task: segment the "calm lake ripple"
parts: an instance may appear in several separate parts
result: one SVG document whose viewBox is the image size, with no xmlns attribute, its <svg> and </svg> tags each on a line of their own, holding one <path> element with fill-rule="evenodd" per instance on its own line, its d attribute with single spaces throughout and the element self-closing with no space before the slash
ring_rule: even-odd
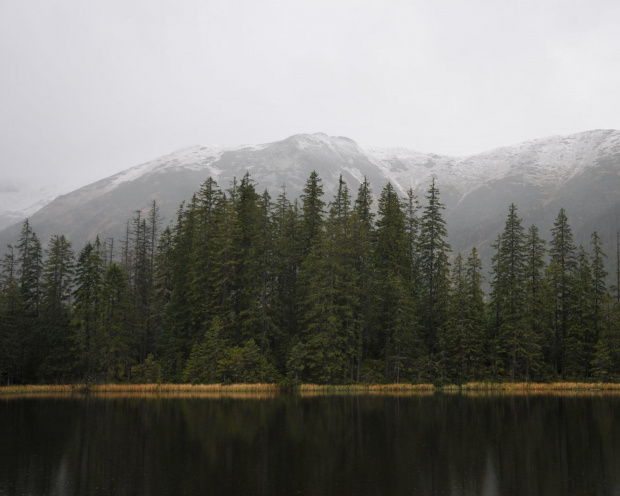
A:
<svg viewBox="0 0 620 496">
<path fill-rule="evenodd" d="M 436 394 L 432 395 L 396 396 L 343 395 L 306 397 L 278 396 L 270 398 L 120 397 L 87 396 L 0 398 L 0 495 L 322 495 L 428 495 L 620 495 L 620 395 L 565 396 L 483 395 Z"/>
</svg>

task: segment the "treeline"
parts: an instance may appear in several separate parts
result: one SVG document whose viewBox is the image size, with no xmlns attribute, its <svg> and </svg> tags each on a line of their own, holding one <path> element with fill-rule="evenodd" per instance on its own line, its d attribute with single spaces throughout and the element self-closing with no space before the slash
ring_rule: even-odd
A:
<svg viewBox="0 0 620 496">
<path fill-rule="evenodd" d="M 617 380 L 620 367 L 620 284 L 608 288 L 603 249 L 596 231 L 587 250 L 574 245 L 566 213 L 560 209 L 547 246 L 534 225 L 526 231 L 514 205 L 510 205 L 505 227 L 495 240 L 488 295 L 483 294 L 483 267 L 476 248 L 464 256 L 451 253 L 438 190 L 433 181 L 421 207 L 411 190 L 401 199 L 390 183 L 382 189 L 376 210 L 368 181 L 363 181 L 354 200 L 341 178 L 336 196 L 327 204 L 318 174 L 312 172 L 299 199 L 291 202 L 283 191 L 274 201 L 267 192 L 260 195 L 249 175 L 223 192 L 212 178 L 205 181 L 191 200 L 179 208 L 176 223 L 164 228 L 155 201 L 146 214 L 136 212 L 121 242 L 94 240 L 75 255 L 65 236 L 52 236 L 45 251 L 27 220 L 15 247 L 9 246 L 0 266 L 0 383 L 95 381 L 172 382 L 247 382 L 296 381 L 339 384 L 351 382 L 419 382 L 458 383 L 483 380 Z"/>
</svg>

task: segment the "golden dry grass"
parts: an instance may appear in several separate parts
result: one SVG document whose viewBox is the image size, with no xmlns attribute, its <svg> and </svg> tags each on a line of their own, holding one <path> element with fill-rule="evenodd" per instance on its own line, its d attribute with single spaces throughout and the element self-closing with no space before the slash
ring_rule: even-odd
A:
<svg viewBox="0 0 620 496">
<path fill-rule="evenodd" d="M 0 395 L 15 395 L 51 393 L 58 394 L 83 393 L 93 393 L 97 394 L 104 393 L 157 394 L 177 393 L 192 394 L 235 393 L 275 393 L 279 391 L 277 384 L 232 384 L 228 385 L 216 384 L 202 384 L 198 385 L 186 384 L 98 384 L 94 385 L 80 384 L 70 385 L 24 385 L 4 386 L 0 387 Z"/>
<path fill-rule="evenodd" d="M 340 385 L 330 385 L 302 384 L 299 389 L 299 394 L 304 397 L 314 397 L 324 395 L 388 395 L 395 396 L 418 395 L 430 395 L 435 393 L 436 389 L 434 385 L 430 384 L 410 384 L 400 383 L 398 384 L 362 384 Z"/>
<path fill-rule="evenodd" d="M 620 393 L 620 383 L 589 383 L 567 382 L 543 383 L 514 383 L 472 382 L 462 385 L 446 385 L 438 388 L 432 384 L 368 384 L 334 385 L 301 384 L 298 392 L 303 396 L 314 396 L 334 394 L 407 395 L 431 395 L 437 392 L 452 393 L 464 393 L 473 397 L 491 393 L 512 394 L 577 394 Z M 101 384 L 91 385 L 83 384 L 61 385 L 21 385 L 0 387 L 0 397 L 44 395 L 65 395 L 88 393 L 110 397 L 132 396 L 147 397 L 162 397 L 245 398 L 270 398 L 280 393 L 279 385 L 271 383 L 257 384 L 197 384 Z"/>
<path fill-rule="evenodd" d="M 616 383 L 592 383 L 570 382 L 536 383 L 523 382 L 519 383 L 511 383 L 473 382 L 462 385 L 461 390 L 468 391 L 487 391 L 491 390 L 508 391 L 598 391 L 602 390 L 609 391 L 620 391 L 620 384 Z"/>
</svg>

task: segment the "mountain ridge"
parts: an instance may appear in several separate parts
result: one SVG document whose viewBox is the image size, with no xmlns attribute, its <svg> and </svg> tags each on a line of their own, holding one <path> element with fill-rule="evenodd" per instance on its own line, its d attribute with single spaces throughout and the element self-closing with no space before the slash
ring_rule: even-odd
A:
<svg viewBox="0 0 620 496">
<path fill-rule="evenodd" d="M 376 198 L 385 184 L 390 181 L 403 196 L 411 187 L 424 204 L 424 195 L 432 178 L 436 180 L 446 207 L 445 215 L 451 240 L 455 248 L 460 250 L 470 245 L 488 246 L 490 229 L 500 230 L 509 204 L 516 203 L 526 222 L 540 222 L 543 230 L 557 212 L 546 212 L 560 201 L 571 203 L 570 191 L 578 199 L 582 189 L 605 191 L 604 198 L 579 199 L 579 216 L 593 218 L 615 216 L 614 192 L 620 192 L 620 132 L 615 130 L 593 130 L 570 135 L 539 138 L 464 157 L 425 153 L 402 147 L 390 148 L 363 147 L 350 138 L 322 133 L 292 135 L 282 140 L 264 144 L 231 146 L 209 145 L 191 145 L 125 170 L 58 197 L 30 217 L 31 224 L 45 243 L 51 234 L 66 234 L 77 248 L 96 235 L 117 237 L 122 234 L 125 222 L 135 210 L 143 209 L 154 199 L 158 201 L 167 220 L 172 220 L 181 201 L 188 200 L 208 176 L 214 177 L 222 189 L 226 189 L 235 176 L 238 180 L 248 171 L 261 192 L 266 188 L 274 198 L 284 185 L 289 199 L 299 196 L 311 171 L 315 170 L 323 181 L 326 201 L 330 201 L 341 173 L 354 194 L 364 177 L 368 177 Z M 2 247 L 17 239 L 20 222 L 0 231 Z"/>
</svg>

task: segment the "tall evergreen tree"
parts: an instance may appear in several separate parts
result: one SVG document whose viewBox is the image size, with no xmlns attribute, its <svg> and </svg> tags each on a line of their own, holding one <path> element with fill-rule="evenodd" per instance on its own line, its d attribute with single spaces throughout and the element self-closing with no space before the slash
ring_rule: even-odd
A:
<svg viewBox="0 0 620 496">
<path fill-rule="evenodd" d="M 382 191 L 379 201 L 376 225 L 376 242 L 374 254 L 374 275 L 373 284 L 374 306 L 374 349 L 382 353 L 384 361 L 384 374 L 387 379 L 399 381 L 402 375 L 417 378 L 422 374 L 421 365 L 426 356 L 424 346 L 419 338 L 413 293 L 413 284 L 411 280 L 411 262 L 408 237 L 406 231 L 406 218 L 403 204 L 389 182 Z"/>
<path fill-rule="evenodd" d="M 526 377 L 526 372 L 532 357 L 530 351 L 524 347 L 524 332 L 527 328 L 525 320 L 526 282 L 526 268 L 527 250 L 525 242 L 525 233 L 515 205 L 511 204 L 503 232 L 497 245 L 497 252 L 494 258 L 493 278 L 491 282 L 491 306 L 497 310 L 496 319 L 493 325 L 497 328 L 494 333 L 495 339 L 491 346 L 494 351 L 494 375 L 499 374 L 513 380 Z"/>
<path fill-rule="evenodd" d="M 28 219 L 23 224 L 17 247 L 18 277 L 24 310 L 22 314 L 20 335 L 20 369 L 23 381 L 31 381 L 35 379 L 38 368 L 44 358 L 46 352 L 44 341 L 39 324 L 39 318 L 41 297 L 42 255 L 42 246 L 36 234 L 31 228 Z"/>
<path fill-rule="evenodd" d="M 560 209 L 554 223 L 551 233 L 552 237 L 549 250 L 550 262 L 547 271 L 547 275 L 552 293 L 554 343 L 553 348 L 553 362 L 555 373 L 564 377 L 565 355 L 565 342 L 568 331 L 572 301 L 574 276 L 577 264 L 576 257 L 576 249 L 573 243 L 573 235 L 564 209 Z"/>
<path fill-rule="evenodd" d="M 551 316 L 549 310 L 549 290 L 545 275 L 545 256 L 546 252 L 545 243 L 540 237 L 538 228 L 533 224 L 529 229 L 525 239 L 527 252 L 526 261 L 525 302 L 526 328 L 524 332 L 524 346 L 526 358 L 525 371 L 525 379 L 528 380 L 533 377 L 542 377 L 546 375 L 544 368 L 544 357 L 550 357 L 551 349 L 547 346 L 550 342 Z"/>
<path fill-rule="evenodd" d="M 134 315 L 131 292 L 128 279 L 123 269 L 115 263 L 111 263 L 106 269 L 102 284 L 100 313 L 99 320 L 99 329 L 96 334 L 97 340 L 95 346 L 98 350 L 99 361 L 97 375 L 103 379 L 110 381 L 114 381 L 124 378 L 129 378 L 131 365 L 133 365 L 131 351 L 135 344 L 135 339 L 131 332 L 134 327 Z"/>
<path fill-rule="evenodd" d="M 301 264 L 301 247 L 302 243 L 301 228 L 301 217 L 298 206 L 297 201 L 293 204 L 289 201 L 284 189 L 277 199 L 273 219 L 274 238 L 273 243 L 274 249 L 273 254 L 274 262 L 275 292 L 273 300 L 274 310 L 274 326 L 281 333 L 281 337 L 275 347 L 274 352 L 278 363 L 281 370 L 285 370 L 291 348 L 298 342 L 298 301 L 297 292 L 298 286 L 297 279 Z"/>
<path fill-rule="evenodd" d="M 426 196 L 427 205 L 423 207 L 423 211 L 420 221 L 419 246 L 419 267 L 421 272 L 419 294 L 420 298 L 419 307 L 422 328 L 427 348 L 433 353 L 444 353 L 440 343 L 438 333 L 445 324 L 447 317 L 447 302 L 449 290 L 449 277 L 448 260 L 451 248 L 447 241 L 447 231 L 445 222 L 442 216 L 442 212 L 445 208 L 439 198 L 439 191 L 433 180 Z"/>
<path fill-rule="evenodd" d="M 372 291 L 374 267 L 373 263 L 374 241 L 374 214 L 372 210 L 373 199 L 371 187 L 368 181 L 365 177 L 359 188 L 351 216 L 352 224 L 351 236 L 355 279 L 354 284 L 353 312 L 355 351 L 355 362 L 356 368 L 354 376 L 357 381 L 361 381 L 362 367 L 365 356 L 365 347 L 368 343 L 372 313 Z"/>
<path fill-rule="evenodd" d="M 98 237 L 94 243 L 88 243 L 79 253 L 75 271 L 74 309 L 72 321 L 74 345 L 77 354 L 76 375 L 80 378 L 84 377 L 87 381 L 95 376 L 98 366 L 98 357 L 99 351 L 94 345 L 102 340 L 95 334 L 101 331 L 98 321 L 100 316 L 101 293 L 104 270 L 104 254 Z"/>
<path fill-rule="evenodd" d="M 323 192 L 322 182 L 317 173 L 313 171 L 306 182 L 301 198 L 302 202 L 302 253 L 305 257 L 309 253 L 312 246 L 318 239 L 320 233 L 323 227 L 324 216 L 325 212 L 325 203 L 322 198 L 324 193 Z"/>
<path fill-rule="evenodd" d="M 585 377 L 588 371 L 588 364 L 591 357 L 587 345 L 589 330 L 593 316 L 592 294 L 593 284 L 592 270 L 589 257 L 583 246 L 580 246 L 577 253 L 575 271 L 571 274 L 570 299 L 570 306 L 568 310 L 567 330 L 564 340 L 563 378 L 575 380 L 579 377 Z"/>
<path fill-rule="evenodd" d="M 448 318 L 445 325 L 446 355 L 445 360 L 446 374 L 450 380 L 459 383 L 480 379 L 483 375 L 484 369 L 484 348 L 485 318 L 484 296 L 482 290 L 482 265 L 475 246 L 464 264 L 461 254 L 457 254 L 453 264 L 451 288 L 448 310 Z"/>
<path fill-rule="evenodd" d="M 26 309 L 23 301 L 18 279 L 18 270 L 17 259 L 13 245 L 8 245 L 7 250 L 0 264 L 0 384 L 10 385 L 21 379 L 21 368 L 23 364 L 21 358 L 24 352 L 22 321 Z"/>
<path fill-rule="evenodd" d="M 315 377 L 324 382 L 343 381 L 354 374 L 354 359 L 356 350 L 355 335 L 354 310 L 356 303 L 354 253 L 351 234 L 351 210 L 350 197 L 347 186 L 340 176 L 338 193 L 331 204 L 329 216 L 325 224 L 325 229 L 320 235 L 320 240 L 311 248 L 311 252 L 302 265 L 300 276 L 302 286 L 303 301 L 300 302 L 302 331 L 306 351 L 307 371 L 321 370 L 321 374 Z"/>
<path fill-rule="evenodd" d="M 191 347 L 190 335 L 191 336 L 196 313 L 201 311 L 200 301 L 191 301 L 195 294 L 193 286 L 197 277 L 203 277 L 205 272 L 193 270 L 193 265 L 195 233 L 195 226 L 197 222 L 197 199 L 195 194 L 188 206 L 182 204 L 177 214 L 177 221 L 172 230 L 172 241 L 171 246 L 166 252 L 166 264 L 170 273 L 170 282 L 171 290 L 168 303 L 165 308 L 165 314 L 164 325 L 158 343 L 158 357 L 161 363 L 164 380 L 173 381 L 180 380 L 187 356 Z"/>
<path fill-rule="evenodd" d="M 74 263 L 74 256 L 71 245 L 63 235 L 52 235 L 47 252 L 47 258 L 43 267 L 43 285 L 41 309 L 41 326 L 47 349 L 47 353 L 41 368 L 42 377 L 58 380 L 65 382 L 69 380 L 76 362 L 75 349 L 73 345 L 70 329 L 72 306 L 71 298 L 73 285 Z"/>
</svg>

